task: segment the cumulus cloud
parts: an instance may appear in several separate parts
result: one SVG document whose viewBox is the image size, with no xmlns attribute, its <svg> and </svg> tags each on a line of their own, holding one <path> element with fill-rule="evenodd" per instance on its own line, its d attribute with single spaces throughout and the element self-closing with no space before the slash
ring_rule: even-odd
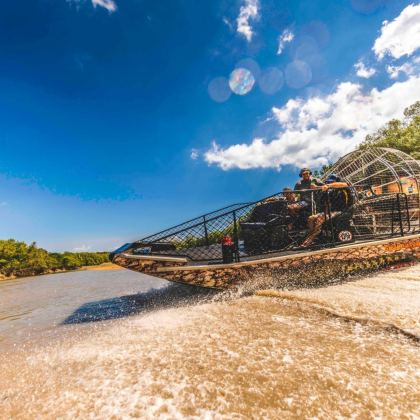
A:
<svg viewBox="0 0 420 420">
<path fill-rule="evenodd" d="M 287 29 L 285 29 L 278 39 L 278 44 L 277 55 L 280 55 L 284 49 L 287 43 L 291 42 L 294 38 L 294 36 L 293 32 Z"/>
<path fill-rule="evenodd" d="M 75 252 L 87 252 L 91 251 L 92 247 L 85 244 L 83 244 L 81 245 L 73 248 L 74 253 Z"/>
<path fill-rule="evenodd" d="M 401 65 L 397 65 L 393 66 L 394 65 L 387 65 L 386 70 L 389 75 L 391 79 L 396 79 L 401 75 L 399 74 L 404 74 L 408 76 L 419 74 L 420 70 L 420 55 L 419 57 L 415 57 L 413 60 L 406 62 Z"/>
<path fill-rule="evenodd" d="M 375 88 L 365 93 L 360 84 L 345 82 L 340 84 L 332 94 L 306 99 L 293 99 L 288 101 L 284 107 L 271 109 L 274 115 L 280 125 L 281 129 L 277 137 L 269 142 L 257 137 L 250 143 L 237 144 L 223 149 L 214 142 L 210 150 L 205 153 L 205 160 L 210 164 L 215 164 L 225 170 L 236 168 L 244 169 L 259 168 L 280 168 L 285 165 L 318 167 L 332 161 L 352 150 L 364 139 L 366 135 L 375 131 L 390 119 L 402 117 L 403 109 L 420 98 L 420 77 L 413 76 L 403 82 L 397 82 L 381 91 Z"/>
<path fill-rule="evenodd" d="M 373 68 L 367 68 L 363 62 L 362 61 L 358 61 L 360 62 L 356 63 L 354 67 L 355 67 L 357 76 L 361 77 L 362 78 L 367 78 L 365 79 L 372 77 L 376 72 L 377 71 Z"/>
<path fill-rule="evenodd" d="M 405 8 L 397 18 L 390 22 L 384 21 L 381 30 L 381 34 L 376 40 L 373 47 L 373 51 L 379 60 L 383 59 L 387 55 L 397 59 L 403 56 L 409 56 L 420 47 L 420 4 L 416 5 L 411 4 Z"/>
<path fill-rule="evenodd" d="M 112 0 L 91 0 L 94 7 L 95 7 L 99 6 L 104 8 L 110 12 L 115 12 L 117 9 L 116 3 Z"/>
<path fill-rule="evenodd" d="M 99 7 L 105 8 L 109 13 L 115 12 L 117 10 L 117 6 L 115 2 L 112 0 L 90 0 L 94 8 Z M 68 0 L 66 1 L 79 3 L 82 0 Z"/>
<path fill-rule="evenodd" d="M 226 17 L 223 17 L 223 22 L 230 30 L 234 30 L 234 26 L 230 20 Z"/>
<path fill-rule="evenodd" d="M 251 20 L 255 20 L 258 18 L 259 4 L 259 0 L 245 0 L 244 6 L 241 6 L 239 15 L 237 19 L 237 32 L 245 36 L 245 37 L 249 43 L 252 39 L 253 35 L 253 30 L 250 23 Z"/>
<path fill-rule="evenodd" d="M 192 149 L 190 154 L 190 158 L 193 160 L 197 160 L 197 159 L 199 156 L 199 151 L 196 149 Z"/>
</svg>

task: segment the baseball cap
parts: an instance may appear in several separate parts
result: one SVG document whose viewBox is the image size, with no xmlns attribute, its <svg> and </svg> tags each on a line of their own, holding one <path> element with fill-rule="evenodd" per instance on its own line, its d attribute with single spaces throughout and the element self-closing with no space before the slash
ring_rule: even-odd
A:
<svg viewBox="0 0 420 420">
<path fill-rule="evenodd" d="M 337 174 L 333 173 L 331 173 L 327 178 L 325 181 L 326 185 L 327 184 L 335 182 L 339 182 L 340 180 L 339 176 Z"/>
</svg>

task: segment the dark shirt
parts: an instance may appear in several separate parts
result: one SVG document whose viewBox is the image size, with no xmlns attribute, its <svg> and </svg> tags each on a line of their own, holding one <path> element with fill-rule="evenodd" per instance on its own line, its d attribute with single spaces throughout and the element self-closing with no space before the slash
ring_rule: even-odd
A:
<svg viewBox="0 0 420 420">
<path fill-rule="evenodd" d="M 311 177 L 309 180 L 305 180 L 301 179 L 301 180 L 297 182 L 294 189 L 297 191 L 302 190 L 309 190 L 314 186 L 321 186 L 325 185 L 323 182 L 316 178 Z M 312 200 L 312 193 L 309 191 L 305 191 L 300 193 L 299 192 L 300 198 L 300 200 L 305 201 L 309 204 Z"/>
<path fill-rule="evenodd" d="M 323 197 L 322 202 L 323 207 L 330 206 L 330 211 L 338 211 L 342 212 L 346 210 L 351 206 L 352 206 L 354 202 L 354 198 L 352 192 L 350 188 L 346 187 L 347 188 L 333 189 L 329 190 L 328 192 L 324 193 Z"/>
</svg>

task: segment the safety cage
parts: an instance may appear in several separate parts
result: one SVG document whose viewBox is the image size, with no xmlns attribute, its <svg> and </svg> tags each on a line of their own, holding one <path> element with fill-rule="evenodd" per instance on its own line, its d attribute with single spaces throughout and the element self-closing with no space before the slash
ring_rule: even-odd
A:
<svg viewBox="0 0 420 420">
<path fill-rule="evenodd" d="M 319 189 L 281 192 L 255 202 L 235 204 L 204 215 L 127 245 L 131 253 L 139 255 L 161 255 L 187 258 L 193 263 L 212 263 L 231 262 L 258 258 L 267 254 L 291 253 L 300 248 L 310 232 L 308 222 L 317 220 L 319 227 L 310 249 L 335 246 L 346 243 L 367 241 L 420 232 L 420 203 L 419 192 L 420 166 L 418 162 L 400 151 L 382 148 L 372 148 L 365 150 L 358 150 L 343 157 L 323 176 L 324 181 L 331 173 L 337 174 L 349 187 L 340 189 L 332 188 L 325 192 Z M 291 205 L 298 202 L 304 194 L 310 205 L 296 212 Z"/>
</svg>

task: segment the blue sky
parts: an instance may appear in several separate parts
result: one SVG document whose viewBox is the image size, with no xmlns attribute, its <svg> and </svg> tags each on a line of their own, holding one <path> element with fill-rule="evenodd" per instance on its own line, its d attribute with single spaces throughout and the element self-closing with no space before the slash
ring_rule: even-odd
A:
<svg viewBox="0 0 420 420">
<path fill-rule="evenodd" d="M 319 166 L 354 148 L 368 134 L 391 118 L 400 117 L 404 108 L 419 98 L 420 3 L 394 0 L 300 0 L 292 1 L 266 0 L 211 1 L 175 0 L 161 2 L 142 0 L 25 0 L 4 2 L 0 19 L 0 142 L 0 237 L 36 242 L 49 250 L 108 250 L 194 216 L 231 203 L 254 200 L 294 183 L 299 165 Z M 228 80 L 235 68 L 252 83 L 238 86 Z"/>
</svg>

